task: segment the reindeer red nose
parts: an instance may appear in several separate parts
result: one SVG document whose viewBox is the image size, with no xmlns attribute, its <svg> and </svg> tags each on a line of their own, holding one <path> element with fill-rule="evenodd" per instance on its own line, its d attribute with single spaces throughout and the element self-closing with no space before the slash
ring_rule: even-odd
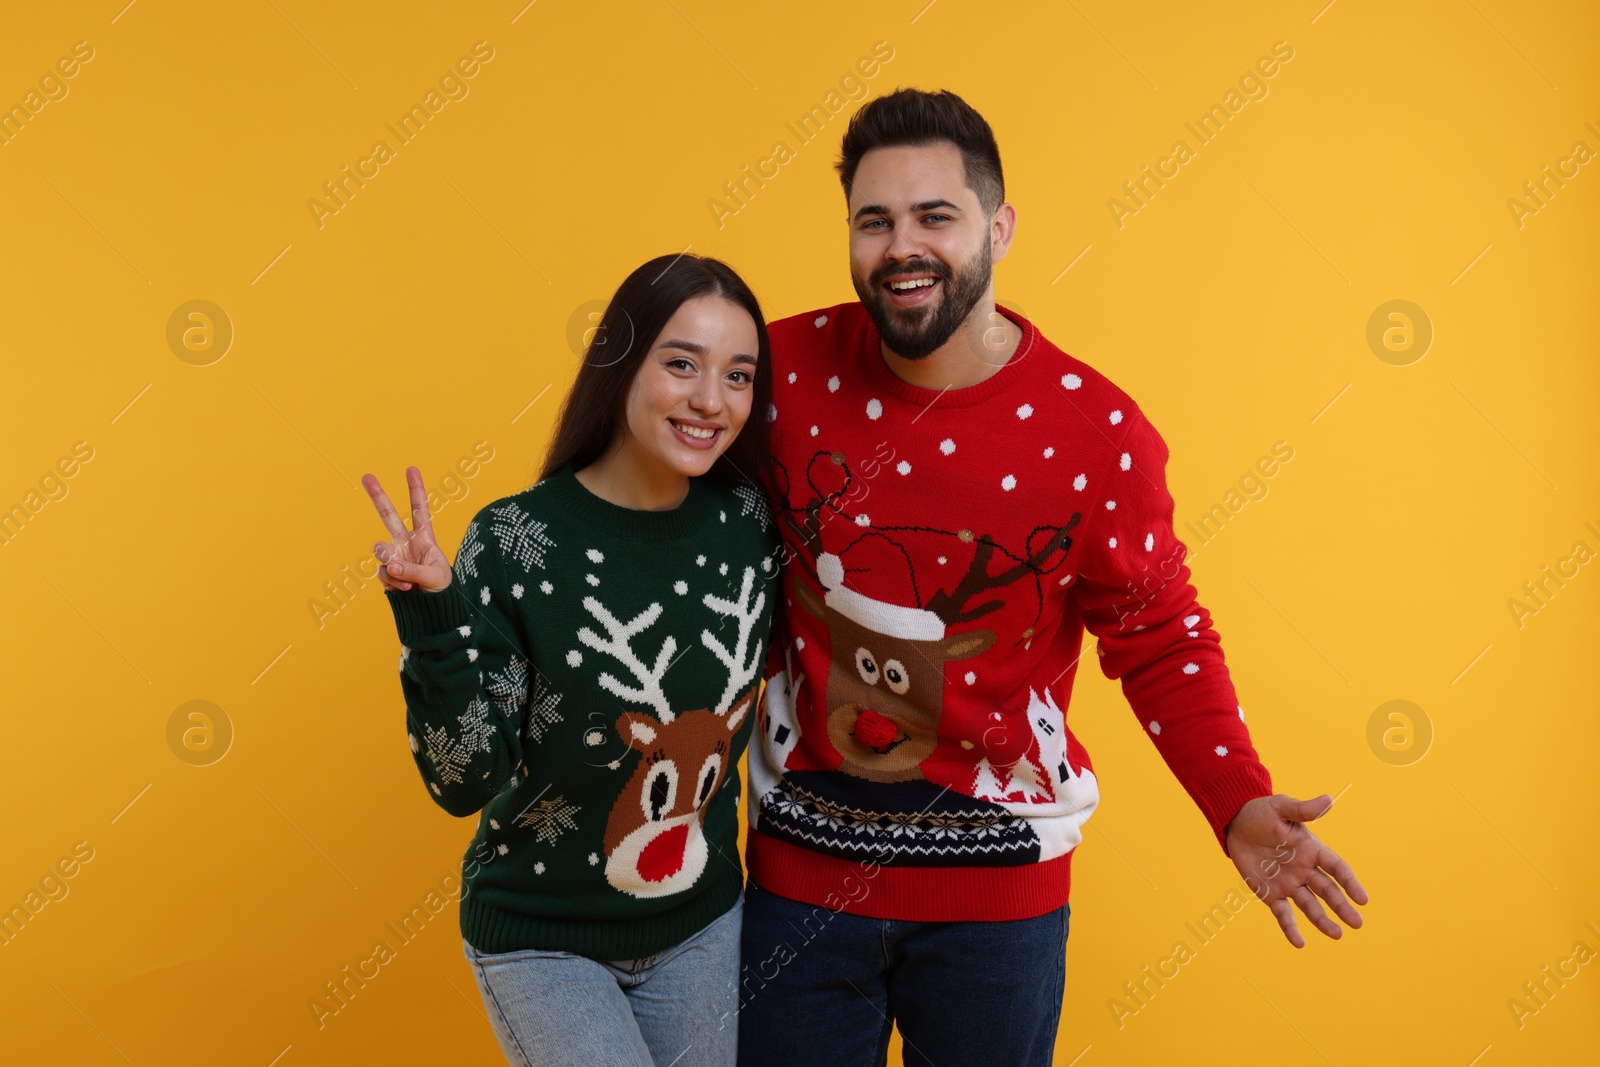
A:
<svg viewBox="0 0 1600 1067">
<path fill-rule="evenodd" d="M 681 824 L 660 834 L 650 841 L 641 851 L 638 863 L 638 873 L 646 882 L 660 882 L 677 873 L 682 867 L 685 854 L 688 831 L 688 824 Z"/>
<path fill-rule="evenodd" d="M 883 754 L 896 740 L 899 734 L 899 728 L 890 720 L 870 708 L 861 710 L 858 716 L 853 731 L 856 740 L 864 746 Z"/>
</svg>

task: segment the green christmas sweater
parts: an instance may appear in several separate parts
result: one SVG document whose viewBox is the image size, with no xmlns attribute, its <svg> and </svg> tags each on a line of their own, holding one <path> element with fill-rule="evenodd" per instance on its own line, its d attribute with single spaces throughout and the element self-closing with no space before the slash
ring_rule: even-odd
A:
<svg viewBox="0 0 1600 1067">
<path fill-rule="evenodd" d="M 411 752 L 433 800 L 453 816 L 479 815 L 476 834 L 464 857 L 460 924 L 464 938 L 482 953 L 555 948 L 607 960 L 650 956 L 694 934 L 735 904 L 744 880 L 737 849 L 738 764 L 750 735 L 778 590 L 779 540 L 765 495 L 749 483 L 730 488 L 696 477 L 677 509 L 645 512 L 615 505 L 585 489 L 569 467 L 478 511 L 464 533 L 447 590 L 387 591 L 402 646 L 399 663 Z"/>
</svg>

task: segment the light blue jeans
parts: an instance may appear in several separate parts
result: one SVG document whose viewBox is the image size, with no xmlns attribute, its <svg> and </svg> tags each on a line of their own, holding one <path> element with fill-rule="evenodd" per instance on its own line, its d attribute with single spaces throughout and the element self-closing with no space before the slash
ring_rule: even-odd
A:
<svg viewBox="0 0 1600 1067">
<path fill-rule="evenodd" d="M 530 950 L 483 954 L 463 939 L 464 953 L 471 964 L 497 1040 L 512 1067 L 735 1067 L 738 1045 L 738 972 L 740 967 L 743 896 L 734 907 L 690 938 L 656 955 L 639 960 L 602 962 L 564 951 Z"/>
</svg>

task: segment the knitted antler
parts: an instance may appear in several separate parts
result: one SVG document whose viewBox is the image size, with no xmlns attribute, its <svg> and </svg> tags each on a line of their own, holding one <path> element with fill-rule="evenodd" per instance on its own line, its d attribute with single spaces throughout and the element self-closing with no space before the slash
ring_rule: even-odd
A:
<svg viewBox="0 0 1600 1067">
<path fill-rule="evenodd" d="M 580 628 L 577 635 L 581 642 L 594 650 L 610 654 L 629 668 L 638 684 L 638 688 L 631 688 L 609 673 L 602 673 L 599 682 L 602 688 L 621 698 L 645 703 L 654 710 L 663 724 L 671 722 L 675 717 L 662 688 L 662 679 L 671 661 L 677 643 L 672 635 L 667 636 L 653 666 L 648 669 L 631 648 L 631 640 L 652 625 L 664 610 L 659 603 L 654 603 L 627 624 L 620 623 L 593 595 L 583 599 L 584 606 L 608 630 L 609 640 L 604 639 L 587 627 Z"/>
<path fill-rule="evenodd" d="M 948 625 L 977 618 L 1002 606 L 1002 600 L 990 600 L 971 608 L 964 607 L 968 601 L 981 593 L 1007 585 L 1030 573 L 1037 573 L 1047 559 L 1067 541 L 1066 534 L 1076 526 L 1081 516 L 1075 513 L 1064 525 L 1054 530 L 1039 551 L 997 574 L 988 574 L 989 562 L 997 545 L 987 533 L 976 538 L 977 545 L 967 572 L 952 591 L 936 591 L 930 599 L 926 609 L 937 615 Z M 964 540 L 972 539 L 970 532 L 964 531 Z"/>
</svg>

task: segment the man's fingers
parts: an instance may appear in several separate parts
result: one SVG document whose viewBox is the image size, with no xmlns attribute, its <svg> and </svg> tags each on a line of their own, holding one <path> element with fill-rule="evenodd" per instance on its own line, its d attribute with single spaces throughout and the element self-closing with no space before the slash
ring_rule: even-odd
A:
<svg viewBox="0 0 1600 1067">
<path fill-rule="evenodd" d="M 1269 904 L 1270 909 L 1277 920 L 1285 936 L 1294 947 L 1301 948 L 1305 947 L 1305 942 L 1296 925 L 1292 907 L 1287 899 L 1280 897 Z"/>
<path fill-rule="evenodd" d="M 1302 885 L 1291 891 L 1290 896 L 1314 926 L 1330 938 L 1337 939 L 1342 936 L 1343 928 L 1328 916 L 1309 887 Z"/>
<path fill-rule="evenodd" d="M 393 538 L 402 543 L 409 532 L 387 495 L 374 475 L 368 473 L 363 475 L 362 482 L 385 526 Z"/>
<path fill-rule="evenodd" d="M 1334 912 L 1344 923 L 1352 928 L 1359 928 L 1362 924 L 1362 918 L 1360 914 L 1348 900 L 1331 878 L 1319 870 L 1312 870 L 1307 882 L 1313 890 L 1328 903 Z"/>
<path fill-rule="evenodd" d="M 1295 821 L 1306 822 L 1314 820 L 1327 813 L 1333 805 L 1333 798 L 1328 793 L 1308 800 L 1294 802 L 1294 810 L 1291 816 Z"/>
<path fill-rule="evenodd" d="M 1368 894 L 1356 878 L 1348 864 L 1335 853 L 1324 846 L 1322 859 L 1318 865 L 1336 880 L 1356 903 L 1366 905 L 1369 901 Z"/>
</svg>

